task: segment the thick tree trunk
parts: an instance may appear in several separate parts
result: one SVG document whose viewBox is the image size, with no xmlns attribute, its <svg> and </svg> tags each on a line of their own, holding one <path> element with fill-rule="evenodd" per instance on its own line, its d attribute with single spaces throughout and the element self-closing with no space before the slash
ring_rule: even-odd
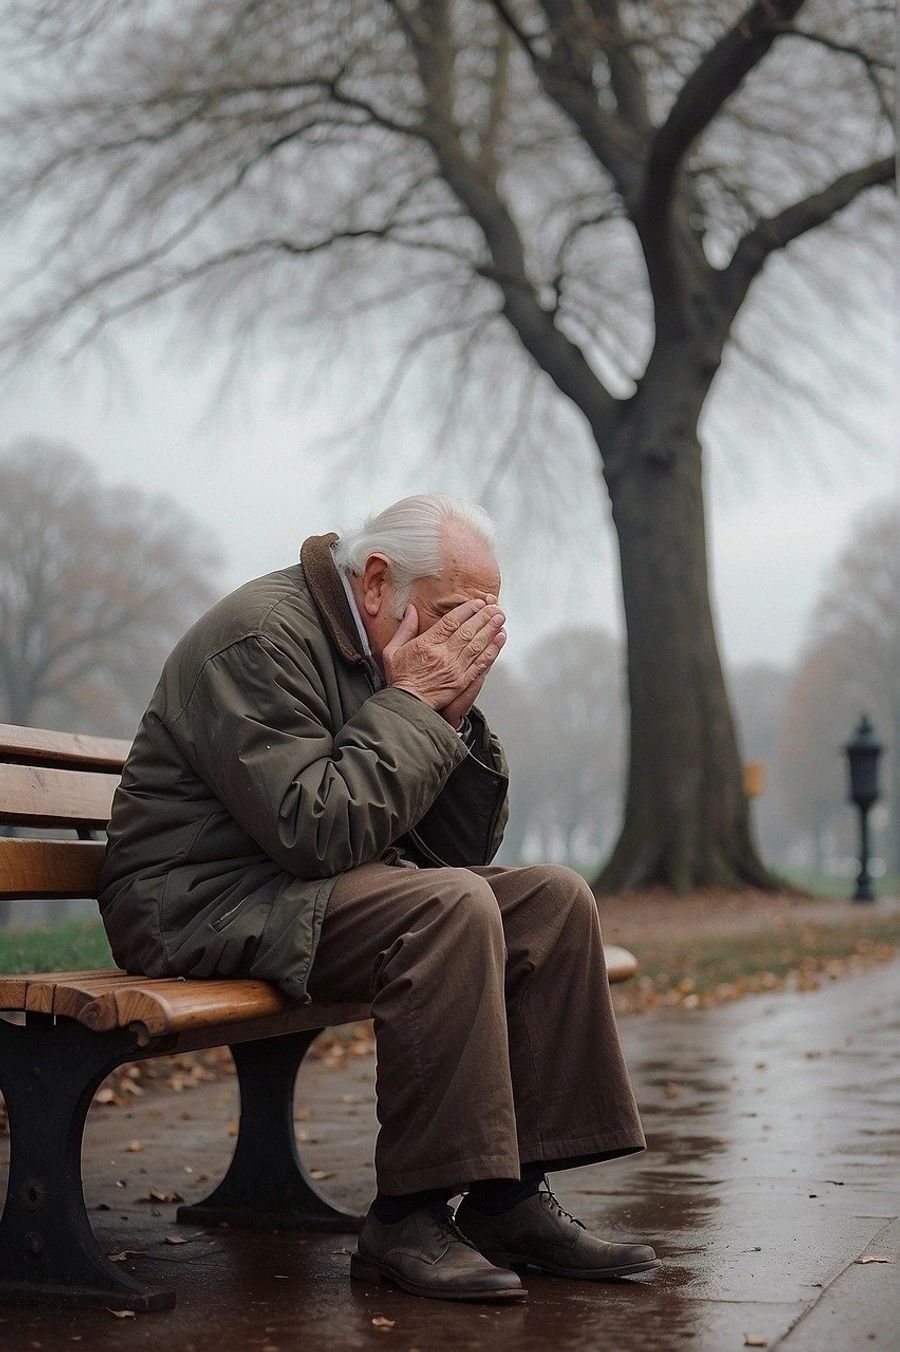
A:
<svg viewBox="0 0 900 1352">
<path fill-rule="evenodd" d="M 630 730 L 628 785 L 623 827 L 613 853 L 594 884 L 598 891 L 613 891 L 662 884 L 679 893 L 703 885 L 772 888 L 784 885 L 761 862 L 752 830 L 735 727 L 724 680 L 709 599 L 701 450 L 695 430 L 706 388 L 691 389 L 682 359 L 674 369 L 652 369 L 601 448 L 619 543 L 625 620 L 627 629 Z"/>
</svg>

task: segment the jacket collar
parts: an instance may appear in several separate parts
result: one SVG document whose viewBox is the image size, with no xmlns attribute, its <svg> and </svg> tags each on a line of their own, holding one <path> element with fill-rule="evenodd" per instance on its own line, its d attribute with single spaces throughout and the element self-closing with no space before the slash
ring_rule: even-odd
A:
<svg viewBox="0 0 900 1352">
<path fill-rule="evenodd" d="M 306 581 L 314 601 L 324 620 L 328 634 L 342 656 L 347 662 L 369 666 L 370 659 L 362 652 L 357 627 L 339 574 L 329 546 L 340 537 L 336 531 L 319 536 L 309 536 L 301 546 L 299 557 Z"/>
</svg>

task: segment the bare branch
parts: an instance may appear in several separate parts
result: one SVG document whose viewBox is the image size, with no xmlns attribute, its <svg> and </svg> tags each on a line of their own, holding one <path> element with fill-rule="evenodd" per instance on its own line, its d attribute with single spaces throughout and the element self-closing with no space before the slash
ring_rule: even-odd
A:
<svg viewBox="0 0 900 1352">
<path fill-rule="evenodd" d="M 578 129 L 594 157 L 612 177 L 623 197 L 633 197 L 639 184 L 640 166 L 643 155 L 643 141 L 630 125 L 607 113 L 599 104 L 587 53 L 566 36 L 573 24 L 567 22 L 568 0 L 542 0 L 542 7 L 547 14 L 549 23 L 543 44 L 528 36 L 517 22 L 510 0 L 489 0 L 500 18 L 507 25 L 527 54 L 544 92 Z"/>
<path fill-rule="evenodd" d="M 778 36 L 781 24 L 798 14 L 806 0 L 756 0 L 706 54 L 680 89 L 664 123 L 653 135 L 645 163 L 641 193 L 635 219 L 645 253 L 657 313 L 678 322 L 688 303 L 684 250 L 680 246 L 685 234 L 675 219 L 674 198 L 682 162 L 693 141 L 709 126 L 729 97 L 734 94 L 748 73 L 763 59 Z"/>
<path fill-rule="evenodd" d="M 611 87 L 620 113 L 642 136 L 648 134 L 653 128 L 642 74 L 633 54 L 631 44 L 622 27 L 619 0 L 589 0 L 590 7 L 597 20 L 596 37 L 608 61 Z"/>
<path fill-rule="evenodd" d="M 733 26 L 715 43 L 683 85 L 665 121 L 653 136 L 645 172 L 644 202 L 647 209 L 665 210 L 671 197 L 677 171 L 689 147 L 716 116 L 728 98 L 735 93 L 744 79 L 767 53 L 783 28 L 802 8 L 806 0 L 756 0 Z"/>
<path fill-rule="evenodd" d="M 774 216 L 760 220 L 741 240 L 728 267 L 721 273 L 717 284 L 720 299 L 725 305 L 729 318 L 736 314 L 751 284 L 773 252 L 783 249 L 794 240 L 829 221 L 863 192 L 872 187 L 890 184 L 895 178 L 896 169 L 894 157 L 884 157 L 840 176 L 826 187 L 793 204 Z"/>
<path fill-rule="evenodd" d="M 837 54 L 850 56 L 861 63 L 882 113 L 888 121 L 893 121 L 893 111 L 888 96 L 879 78 L 879 72 L 890 73 L 894 68 L 889 61 L 879 59 L 856 44 L 844 42 L 826 35 L 784 24 L 779 30 L 783 37 L 795 37 L 820 46 Z"/>
</svg>

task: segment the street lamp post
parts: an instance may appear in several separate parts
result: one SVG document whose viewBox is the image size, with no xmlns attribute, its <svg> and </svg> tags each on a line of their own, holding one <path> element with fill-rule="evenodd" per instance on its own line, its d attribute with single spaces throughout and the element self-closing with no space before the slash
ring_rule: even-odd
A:
<svg viewBox="0 0 900 1352">
<path fill-rule="evenodd" d="M 871 877 L 868 870 L 869 854 L 868 813 L 879 797 L 878 782 L 878 759 L 883 749 L 876 739 L 873 726 L 868 716 L 863 713 L 852 740 L 845 745 L 844 750 L 848 758 L 849 778 L 849 799 L 858 807 L 860 827 L 859 871 L 856 882 L 856 888 L 851 900 L 855 902 L 871 902 L 875 900 Z"/>
</svg>

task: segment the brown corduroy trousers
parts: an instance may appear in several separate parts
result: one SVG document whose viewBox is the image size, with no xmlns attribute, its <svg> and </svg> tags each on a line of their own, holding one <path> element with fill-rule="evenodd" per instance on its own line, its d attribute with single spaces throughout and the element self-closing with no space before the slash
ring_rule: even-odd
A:
<svg viewBox="0 0 900 1352">
<path fill-rule="evenodd" d="M 376 1093 L 379 1130 L 375 1150 L 376 1180 L 382 1193 L 396 1194 L 446 1186 L 462 1191 L 479 1178 L 519 1178 L 522 1161 L 543 1160 L 548 1172 L 630 1154 L 647 1147 L 620 1044 L 609 988 L 596 901 L 582 877 L 560 865 L 417 869 L 374 862 L 350 870 L 336 882 L 329 900 L 307 987 L 315 1000 L 370 1001 L 376 1040 Z"/>
</svg>

